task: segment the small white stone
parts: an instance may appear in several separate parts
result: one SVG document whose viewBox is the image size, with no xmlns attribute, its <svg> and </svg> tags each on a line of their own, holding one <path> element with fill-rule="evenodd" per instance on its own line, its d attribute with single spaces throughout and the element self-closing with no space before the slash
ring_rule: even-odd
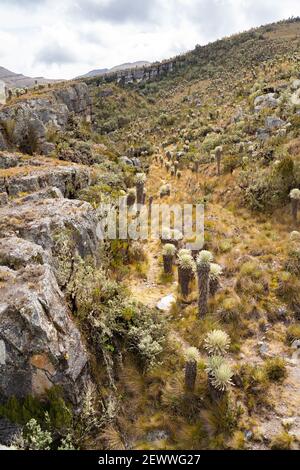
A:
<svg viewBox="0 0 300 470">
<path fill-rule="evenodd" d="M 174 295 L 173 294 L 169 294 L 161 299 L 157 304 L 156 306 L 159 310 L 164 311 L 169 311 L 172 305 L 176 300 Z"/>
</svg>

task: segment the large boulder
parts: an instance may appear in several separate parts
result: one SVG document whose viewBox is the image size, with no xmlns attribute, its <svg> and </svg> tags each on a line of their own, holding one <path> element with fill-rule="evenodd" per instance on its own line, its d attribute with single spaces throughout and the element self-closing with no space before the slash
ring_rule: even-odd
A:
<svg viewBox="0 0 300 470">
<path fill-rule="evenodd" d="M 89 121 L 91 120 L 92 108 L 92 101 L 89 92 L 88 86 L 84 83 L 78 83 L 68 87 L 59 88 L 53 92 L 55 97 L 58 102 L 62 102 L 67 108 L 69 112 L 73 112 L 84 117 Z"/>
<path fill-rule="evenodd" d="M 273 109 L 277 107 L 279 103 L 278 96 L 276 93 L 267 93 L 267 94 L 256 97 L 254 101 L 254 107 L 256 112 L 258 112 L 264 109 L 269 108 Z"/>
<path fill-rule="evenodd" d="M 0 368 L 0 397 L 4 398 L 12 396 L 25 397 L 31 394 L 37 396 L 42 395 L 55 385 L 61 386 L 69 400 L 78 405 L 88 377 L 87 363 L 88 359 L 83 343 L 78 330 L 71 319 L 66 303 L 49 264 L 40 264 L 38 259 L 32 254 L 33 263 L 16 270 L 0 265 L 0 343 L 1 347 Z"/>
<path fill-rule="evenodd" d="M 11 396 L 24 397 L 31 394 L 35 396 L 43 395 L 47 390 L 56 385 L 61 386 L 66 397 L 76 405 L 80 404 L 86 383 L 89 379 L 88 358 L 80 333 L 73 319 L 62 290 L 72 278 L 77 260 L 86 256 L 94 256 L 98 245 L 96 236 L 97 218 L 94 210 L 89 204 L 81 201 L 58 198 L 59 199 L 19 200 L 16 204 L 0 207 L 0 400 Z"/>
<path fill-rule="evenodd" d="M 60 198 L 21 203 L 0 208 L 0 400 L 11 396 L 24 397 L 30 394 L 37 396 L 42 395 L 53 386 L 61 386 L 67 399 L 76 405 L 80 404 L 86 383 L 89 379 L 88 358 L 80 333 L 72 318 L 71 312 L 62 291 L 62 287 L 66 287 L 76 268 L 76 260 L 88 255 L 95 256 L 97 245 L 96 229 L 97 219 L 95 212 L 89 204 L 81 201 Z"/>
<path fill-rule="evenodd" d="M 265 125 L 267 129 L 271 130 L 275 130 L 283 127 L 283 126 L 287 123 L 278 117 L 274 116 L 267 116 L 265 121 Z"/>
</svg>

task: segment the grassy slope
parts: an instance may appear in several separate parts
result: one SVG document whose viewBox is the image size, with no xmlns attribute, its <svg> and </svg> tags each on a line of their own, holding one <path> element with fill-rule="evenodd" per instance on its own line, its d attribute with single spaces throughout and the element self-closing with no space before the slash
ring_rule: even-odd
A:
<svg viewBox="0 0 300 470">
<path fill-rule="evenodd" d="M 288 437 L 283 432 L 282 419 L 293 416 L 295 420 L 291 433 L 296 435 L 295 446 L 299 437 L 299 375 L 290 361 L 292 351 L 286 337 L 286 330 L 295 320 L 290 295 L 294 297 L 299 286 L 297 276 L 292 275 L 279 296 L 278 289 L 290 248 L 289 233 L 294 227 L 287 209 L 288 201 L 266 213 L 259 214 L 251 212 L 244 204 L 243 196 L 238 187 L 244 153 L 240 155 L 236 144 L 243 140 L 258 144 L 253 130 L 263 125 L 265 115 L 254 116 L 253 109 L 256 87 L 262 94 L 264 87 L 278 87 L 298 77 L 298 66 L 293 54 L 299 43 L 299 22 L 273 26 L 215 43 L 188 55 L 180 72 L 152 84 L 135 86 L 134 90 L 150 99 L 151 108 L 143 119 L 135 122 L 134 118 L 112 138 L 127 144 L 132 135 L 137 135 L 137 140 L 145 139 L 157 147 L 164 141 L 170 144 L 165 150 L 181 150 L 187 137 L 190 141 L 190 151 L 183 166 L 181 180 L 171 177 L 159 163 L 152 163 L 147 182 L 147 194 L 156 197 L 162 183 L 171 182 L 173 195 L 164 202 L 195 202 L 206 198 L 206 245 L 214 254 L 217 262 L 223 266 L 222 289 L 210 303 L 210 314 L 205 322 L 199 322 L 196 317 L 196 285 L 193 290 L 188 307 L 181 304 L 180 297 L 169 318 L 169 342 L 159 367 L 142 378 L 129 358 L 119 385 L 124 391 L 123 414 L 119 418 L 117 434 L 129 435 L 135 447 L 146 448 L 160 447 L 171 448 L 233 447 L 270 448 L 270 438 L 281 435 L 280 446 L 287 445 Z M 231 390 L 232 403 L 240 405 L 237 428 L 229 411 L 206 401 L 206 375 L 203 369 L 205 358 L 203 340 L 205 333 L 217 325 L 228 332 L 233 340 L 229 358 L 243 382 Z M 127 282 L 135 298 L 151 306 L 164 295 L 177 290 L 176 285 L 161 282 L 161 248 L 158 243 L 151 242 L 144 248 L 149 254 L 149 265 L 146 281 L 134 273 Z M 183 389 L 184 350 L 189 345 L 199 347 L 202 355 L 195 394 L 186 401 Z M 262 377 L 267 356 L 261 355 L 258 348 L 260 340 L 268 345 L 268 354 L 286 358 L 288 377 L 283 383 L 273 383 Z M 232 175 L 223 169 L 222 178 L 215 177 L 215 163 L 210 163 L 210 150 L 214 150 L 205 139 L 206 127 L 224 147 L 225 158 L 231 156 L 239 162 Z M 298 131 L 296 126 L 292 133 L 284 139 L 273 140 L 259 150 L 263 152 L 271 146 L 278 158 L 293 144 L 293 160 L 298 161 Z M 168 433 L 168 439 L 149 443 L 144 440 L 145 433 L 154 429 L 165 429 Z M 231 118 L 240 106 L 248 117 L 240 124 L 233 124 Z M 282 109 L 269 112 L 290 119 L 295 112 L 287 106 Z M 192 173 L 187 166 L 196 158 L 202 162 L 200 174 Z M 160 123 L 160 117 L 163 112 L 174 118 L 170 127 Z M 264 171 L 264 165 L 257 159 L 247 163 L 250 172 L 260 167 Z M 255 438 L 249 443 L 245 443 L 243 431 L 251 429 Z M 256 366 L 245 379 L 242 370 L 250 364 Z M 281 307 L 285 309 L 285 321 L 278 314 Z"/>
<path fill-rule="evenodd" d="M 117 417 L 88 445 L 92 447 L 120 448 L 125 443 L 134 448 L 200 449 L 205 448 L 270 448 L 274 435 L 281 435 L 279 446 L 299 446 L 300 423 L 299 410 L 299 374 L 291 361 L 292 351 L 287 332 L 291 325 L 298 324 L 295 313 L 300 285 L 297 273 L 297 259 L 292 259 L 296 272 L 287 274 L 286 265 L 291 247 L 297 251 L 297 242 L 290 243 L 290 232 L 295 228 L 289 214 L 288 184 L 284 189 L 281 199 L 260 213 L 251 211 L 241 187 L 241 177 L 244 171 L 266 179 L 274 177 L 273 167 L 264 157 L 272 149 L 276 160 L 290 156 L 295 164 L 292 185 L 300 184 L 298 167 L 300 140 L 299 124 L 295 107 L 290 105 L 288 98 L 277 109 L 254 113 L 253 105 L 255 97 L 270 88 L 286 87 L 283 92 L 289 94 L 291 81 L 299 76 L 299 66 L 295 54 L 299 48 L 300 22 L 294 22 L 268 26 L 205 46 L 181 57 L 174 73 L 157 82 L 138 84 L 123 89 L 111 83 L 98 85 L 98 80 L 88 80 L 95 104 L 95 131 L 86 137 L 93 143 L 104 144 L 103 157 L 116 161 L 118 156 L 125 154 L 132 145 L 137 149 L 156 149 L 155 155 L 164 159 L 163 165 L 147 155 L 141 159 L 151 165 L 147 180 L 147 194 L 157 199 L 160 186 L 169 181 L 172 189 L 170 198 L 163 202 L 206 202 L 205 247 L 213 252 L 217 262 L 223 267 L 222 288 L 210 302 L 209 316 L 201 323 L 196 316 L 197 294 L 195 284 L 187 304 L 179 297 L 168 317 L 168 340 L 159 366 L 143 374 L 131 353 L 124 354 L 124 367 L 116 383 L 120 409 Z M 236 386 L 231 388 L 228 401 L 218 404 L 209 399 L 203 342 L 206 333 L 216 326 L 228 332 L 232 340 L 229 358 L 236 372 Z M 176 269 L 170 283 L 162 278 L 161 245 L 150 241 L 144 248 L 148 256 L 148 268 L 127 270 L 125 275 L 115 270 L 116 279 L 122 278 L 132 292 L 132 297 L 152 307 L 162 296 L 174 292 L 177 296 Z M 187 396 L 184 390 L 184 351 L 189 345 L 198 347 L 201 354 L 195 393 Z M 263 127 L 266 115 L 275 115 L 293 123 L 284 137 L 273 136 L 265 145 L 260 145 L 256 137 L 256 129 Z M 266 375 L 267 356 L 259 353 L 259 341 L 267 345 L 267 354 L 286 358 L 287 379 L 273 383 Z M 182 177 L 180 181 L 166 172 L 165 165 L 165 150 L 182 151 L 188 138 L 189 145 L 181 164 Z M 211 153 L 218 144 L 223 144 L 222 176 L 218 178 Z M 165 430 L 166 438 L 151 442 L 145 436 L 152 430 Z M 291 430 L 292 438 L 283 433 L 282 419 L 290 417 L 295 420 Z M 104 397 L 110 393 L 105 384 L 105 367 L 97 369 Z M 88 196 L 88 201 L 97 203 L 102 186 L 96 185 Z M 196 159 L 200 162 L 199 174 L 191 172 L 190 167 Z M 245 442 L 244 433 L 248 429 L 254 436 L 250 442 Z M 232 119 L 240 108 L 244 115 L 236 122 Z M 254 157 L 249 158 L 247 147 L 255 146 Z M 239 149 L 240 142 L 251 142 L 245 148 Z M 116 184 L 120 174 L 116 172 Z"/>
</svg>

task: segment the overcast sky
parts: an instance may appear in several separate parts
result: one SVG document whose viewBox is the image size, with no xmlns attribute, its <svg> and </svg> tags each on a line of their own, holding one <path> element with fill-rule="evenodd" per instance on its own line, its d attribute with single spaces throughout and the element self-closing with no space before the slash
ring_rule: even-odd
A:
<svg viewBox="0 0 300 470">
<path fill-rule="evenodd" d="M 245 29 L 292 16 L 300 16 L 300 0 L 0 0 L 0 66 L 32 76 L 45 76 L 49 78 L 71 78 L 95 68 L 108 68 L 124 62 L 140 60 L 154 61 L 164 59 L 193 48 L 197 44 L 203 44 Z"/>
</svg>

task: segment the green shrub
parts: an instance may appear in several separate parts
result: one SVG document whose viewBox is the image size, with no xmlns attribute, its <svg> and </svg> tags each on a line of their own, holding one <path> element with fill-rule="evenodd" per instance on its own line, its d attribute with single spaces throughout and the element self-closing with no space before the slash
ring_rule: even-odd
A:
<svg viewBox="0 0 300 470">
<path fill-rule="evenodd" d="M 294 172 L 294 164 L 291 157 L 285 157 L 279 161 L 279 163 L 276 167 L 268 168 L 259 168 L 255 170 L 251 167 L 246 171 L 242 172 L 240 180 L 240 186 L 242 187 L 244 199 L 247 205 L 252 209 L 258 211 L 269 211 L 275 208 L 283 205 L 288 201 L 288 197 L 290 190 L 294 185 L 294 181 L 295 177 Z"/>
<path fill-rule="evenodd" d="M 285 362 L 282 358 L 276 357 L 275 358 L 267 359 L 264 365 L 264 367 L 266 374 L 269 379 L 270 380 L 274 382 L 281 381 L 286 377 L 286 364 Z"/>
<path fill-rule="evenodd" d="M 37 422 L 33 417 L 26 425 L 24 431 L 23 429 L 24 448 L 28 450 L 50 450 L 50 447 L 53 441 L 53 439 L 50 432 L 46 430 L 42 430 L 41 426 Z"/>
</svg>

